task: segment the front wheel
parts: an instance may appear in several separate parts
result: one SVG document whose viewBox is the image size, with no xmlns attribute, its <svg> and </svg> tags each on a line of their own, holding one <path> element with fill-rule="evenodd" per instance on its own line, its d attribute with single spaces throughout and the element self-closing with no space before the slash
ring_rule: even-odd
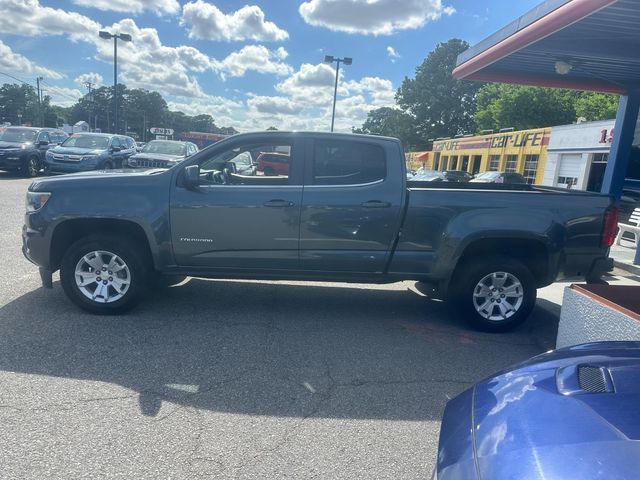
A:
<svg viewBox="0 0 640 480">
<path fill-rule="evenodd" d="M 82 309 L 95 314 L 117 314 L 125 312 L 135 306 L 144 292 L 148 270 L 141 260 L 142 256 L 125 238 L 103 235 L 92 235 L 79 240 L 72 245 L 64 255 L 60 271 L 61 281 L 64 290 L 69 299 Z"/>
<path fill-rule="evenodd" d="M 40 159 L 36 156 L 32 156 L 27 159 L 23 167 L 23 172 L 26 177 L 31 178 L 38 176 L 40 169 Z"/>
<path fill-rule="evenodd" d="M 506 257 L 491 257 L 477 262 L 464 265 L 456 276 L 457 284 L 453 286 L 455 293 L 453 298 L 458 308 L 464 316 L 465 320 L 477 329 L 490 332 L 502 332 L 512 329 L 526 320 L 534 307 L 537 293 L 534 279 L 529 269 L 519 261 Z"/>
</svg>

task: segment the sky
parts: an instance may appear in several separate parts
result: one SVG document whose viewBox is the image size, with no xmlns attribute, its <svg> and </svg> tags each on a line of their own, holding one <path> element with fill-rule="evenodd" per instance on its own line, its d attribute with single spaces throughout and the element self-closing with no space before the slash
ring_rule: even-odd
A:
<svg viewBox="0 0 640 480">
<path fill-rule="evenodd" d="M 205 0 L 0 0 L 0 83 L 14 83 L 8 74 L 35 85 L 35 77 L 42 76 L 44 92 L 55 104 L 70 106 L 86 91 L 86 81 L 98 86 L 113 84 L 113 41 L 98 38 L 98 30 L 132 34 L 132 43 L 118 42 L 118 80 L 129 87 L 159 91 L 172 109 L 191 115 L 210 113 L 218 126 L 231 126 L 240 131 L 263 130 L 270 126 L 291 130 L 327 130 L 330 124 L 335 67 L 323 63 L 324 56 L 353 57 L 353 65 L 341 67 L 336 112 L 336 131 L 350 131 L 352 126 L 360 127 L 371 109 L 394 105 L 394 95 L 404 78 L 413 76 L 418 65 L 437 44 L 457 36 L 473 45 L 537 5 L 541 0 L 257 0 L 253 1 Z"/>
</svg>

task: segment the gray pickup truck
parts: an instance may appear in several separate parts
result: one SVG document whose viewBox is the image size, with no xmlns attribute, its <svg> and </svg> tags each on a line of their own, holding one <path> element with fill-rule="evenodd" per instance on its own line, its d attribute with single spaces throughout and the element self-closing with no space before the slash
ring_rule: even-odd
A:
<svg viewBox="0 0 640 480">
<path fill-rule="evenodd" d="M 213 278 L 273 279 L 383 283 L 410 280 L 423 282 L 423 290 L 435 298 L 451 299 L 473 326 L 490 331 L 503 331 L 524 321 L 535 304 L 536 290 L 561 278 L 578 276 L 596 282 L 613 265 L 607 254 L 616 232 L 617 210 L 608 196 L 524 185 L 428 183 L 407 180 L 403 149 L 397 138 L 319 133 L 268 132 L 236 135 L 214 145 L 167 170 L 89 172 L 35 180 L 28 189 L 22 250 L 28 259 L 39 266 L 43 285 L 52 287 L 52 272 L 59 269 L 62 287 L 72 301 L 85 310 L 100 314 L 121 313 L 135 305 L 150 284 L 166 283 L 183 275 Z M 257 170 L 251 175 L 240 174 L 233 159 L 270 153 L 278 153 L 279 167 L 269 174 Z"/>
</svg>

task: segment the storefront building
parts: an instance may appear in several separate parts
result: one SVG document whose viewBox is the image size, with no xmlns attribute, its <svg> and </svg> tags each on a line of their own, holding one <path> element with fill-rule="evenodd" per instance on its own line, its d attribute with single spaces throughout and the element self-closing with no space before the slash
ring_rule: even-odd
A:
<svg viewBox="0 0 640 480">
<path fill-rule="evenodd" d="M 552 127 L 550 141 L 548 147 L 547 160 L 542 182 L 542 185 L 560 187 L 597 192 L 601 189 L 614 131 L 615 119 L 602 121 L 590 122 Z"/>
<path fill-rule="evenodd" d="M 473 175 L 487 171 L 497 171 L 516 172 L 521 174 L 527 179 L 528 183 L 540 184 L 543 180 L 547 155 L 547 146 L 550 140 L 551 128 L 539 128 L 529 130 L 511 131 L 474 136 L 467 136 L 456 138 L 436 140 L 433 145 L 433 154 L 430 158 L 428 168 L 441 171 L 448 170 L 461 170 L 466 171 Z"/>
</svg>

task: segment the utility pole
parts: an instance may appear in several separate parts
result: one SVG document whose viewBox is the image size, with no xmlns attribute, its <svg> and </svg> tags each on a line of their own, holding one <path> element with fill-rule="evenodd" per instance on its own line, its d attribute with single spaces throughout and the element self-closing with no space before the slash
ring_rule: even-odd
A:
<svg viewBox="0 0 640 480">
<path fill-rule="evenodd" d="M 40 81 L 44 79 L 41 76 L 36 78 L 37 87 L 38 107 L 37 111 L 38 119 L 39 126 L 43 127 L 42 110 L 42 99 L 41 94 Z"/>
<path fill-rule="evenodd" d="M 90 126 L 91 122 L 91 118 L 93 115 L 95 111 L 95 107 L 92 95 L 92 88 L 94 85 L 92 82 L 88 81 L 84 82 L 84 86 L 88 89 L 88 98 L 90 103 L 89 124 Z M 97 127 L 96 122 L 97 124 L 97 119 L 94 124 L 94 132 L 96 128 Z"/>
</svg>

